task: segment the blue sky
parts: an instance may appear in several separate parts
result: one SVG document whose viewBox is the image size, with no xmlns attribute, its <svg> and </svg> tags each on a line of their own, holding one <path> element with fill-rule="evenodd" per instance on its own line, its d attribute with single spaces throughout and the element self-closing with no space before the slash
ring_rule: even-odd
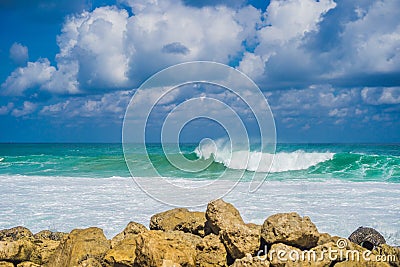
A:
<svg viewBox="0 0 400 267">
<path fill-rule="evenodd" d="M 400 142 L 400 24 L 399 18 L 400 2 L 396 0 L 362 1 L 305 0 L 269 1 L 222 0 L 214 1 L 177 0 L 57 1 L 40 0 L 36 1 L 1 1 L 0 6 L 0 142 L 118 142 L 121 138 L 122 121 L 126 107 L 136 88 L 154 73 L 170 65 L 193 60 L 211 60 L 227 64 L 245 73 L 257 83 L 267 98 L 276 121 L 278 142 Z"/>
</svg>

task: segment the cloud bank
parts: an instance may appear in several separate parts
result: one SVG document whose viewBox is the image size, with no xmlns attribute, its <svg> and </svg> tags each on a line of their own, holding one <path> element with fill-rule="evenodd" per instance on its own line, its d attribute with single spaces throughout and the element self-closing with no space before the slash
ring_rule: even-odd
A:
<svg viewBox="0 0 400 267">
<path fill-rule="evenodd" d="M 26 90 L 36 87 L 57 94 L 97 93 L 106 90 L 116 90 L 134 88 L 155 72 L 173 64 L 194 60 L 211 60 L 233 65 L 254 79 L 266 90 L 306 86 L 316 83 L 342 84 L 353 76 L 361 81 L 353 81 L 351 86 L 367 86 L 361 76 L 376 75 L 378 80 L 381 75 L 399 74 L 400 58 L 396 51 L 400 49 L 400 23 L 397 19 L 396 11 L 400 6 L 399 1 L 391 0 L 358 3 L 353 9 L 353 17 L 347 21 L 331 21 L 330 25 L 337 23 L 335 45 L 324 51 L 315 48 L 315 43 L 324 38 L 321 34 L 326 30 L 325 20 L 331 20 L 335 12 L 344 12 L 340 6 L 348 4 L 331 0 L 306 0 L 272 1 L 264 13 L 249 5 L 240 5 L 236 7 L 222 5 L 198 7 L 187 5 L 179 1 L 169 0 L 167 1 L 125 1 L 134 15 L 129 15 L 127 10 L 114 6 L 99 7 L 92 11 L 70 16 L 66 19 L 61 32 L 57 39 L 60 51 L 55 58 L 57 66 L 51 66 L 46 59 L 40 59 L 14 71 L 2 85 L 2 91 L 11 94 L 19 95 Z M 22 62 L 27 60 L 27 48 L 15 43 L 10 51 L 16 61 Z M 339 19 L 342 15 L 337 15 L 333 18 Z"/>
<path fill-rule="evenodd" d="M 295 127 L 307 131 L 313 125 L 341 125 L 354 122 L 365 123 L 376 121 L 395 124 L 399 121 L 400 87 L 400 21 L 398 17 L 400 2 L 395 0 L 365 1 L 321 0 L 272 0 L 265 10 L 258 9 L 244 1 L 205 1 L 201 4 L 197 1 L 164 0 L 120 0 L 114 5 L 98 7 L 93 10 L 67 15 L 57 38 L 58 52 L 55 58 L 40 58 L 35 61 L 29 61 L 28 48 L 20 43 L 14 43 L 9 50 L 11 60 L 19 66 L 1 83 L 0 95 L 4 98 L 0 106 L 0 114 L 9 114 L 15 117 L 28 117 L 33 114 L 44 117 L 64 116 L 69 118 L 78 117 L 84 118 L 105 117 L 120 119 L 134 89 L 156 72 L 171 65 L 187 61 L 208 60 L 224 63 L 239 69 L 255 81 L 265 93 L 280 124 L 288 128 Z M 172 101 L 181 101 L 178 93 Z M 234 101 L 226 100 L 233 105 Z"/>
</svg>

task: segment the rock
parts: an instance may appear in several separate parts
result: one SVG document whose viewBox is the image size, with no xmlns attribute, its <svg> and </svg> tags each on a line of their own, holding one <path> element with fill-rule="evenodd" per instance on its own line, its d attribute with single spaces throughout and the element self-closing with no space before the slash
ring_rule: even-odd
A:
<svg viewBox="0 0 400 267">
<path fill-rule="evenodd" d="M 311 249 L 309 255 L 314 256 L 310 258 L 313 259 L 312 266 L 332 266 L 332 264 L 343 266 L 390 266 L 384 262 L 379 262 L 379 260 L 375 254 L 365 248 L 362 247 L 343 238 L 338 238 L 337 242 L 329 242 Z"/>
<path fill-rule="evenodd" d="M 89 258 L 81 262 L 78 266 L 79 267 L 102 267 L 102 265 L 97 259 L 91 258 Z"/>
<path fill-rule="evenodd" d="M 310 251 L 302 256 L 303 257 L 302 261 L 305 262 L 309 262 L 313 263 L 313 266 L 331 266 L 334 262 L 339 261 L 346 260 L 346 258 L 341 258 L 340 254 L 338 254 L 340 250 L 337 245 L 337 242 L 335 242 L 331 241 L 323 244 L 311 249 Z M 344 248 L 340 251 L 344 251 L 347 249 L 345 248 Z M 333 253 L 329 254 L 330 250 Z"/>
<path fill-rule="evenodd" d="M 278 267 L 301 266 L 301 261 L 299 255 L 301 254 L 301 250 L 297 248 L 281 243 L 276 243 L 278 244 L 273 244 L 268 252 L 267 257 L 269 261 L 271 266 Z M 265 255 L 264 258 L 265 260 Z"/>
<path fill-rule="evenodd" d="M 17 263 L 17 267 L 39 267 L 41 266 L 32 262 L 23 262 L 18 264 Z"/>
<path fill-rule="evenodd" d="M 256 255 L 260 247 L 260 228 L 255 226 L 250 227 L 244 224 L 240 225 L 232 225 L 228 227 L 224 228 L 220 230 L 220 236 L 222 241 L 225 246 L 227 251 L 233 260 L 240 259 L 246 256 L 246 254 Z"/>
<path fill-rule="evenodd" d="M 263 256 L 259 257 L 258 256 L 252 257 L 252 255 L 251 254 L 247 254 L 246 257 L 240 259 L 236 259 L 235 262 L 229 267 L 269 267 L 270 265 L 269 261 L 264 257 Z"/>
<path fill-rule="evenodd" d="M 192 212 L 185 208 L 178 208 L 169 210 L 152 216 L 150 222 L 150 229 L 153 230 L 171 231 L 175 230 L 190 233 L 204 237 L 205 233 L 204 228 L 206 220 L 204 212 Z"/>
<path fill-rule="evenodd" d="M 33 237 L 38 240 L 48 240 L 57 241 L 61 241 L 62 238 L 67 235 L 67 233 L 59 232 L 53 232 L 48 230 L 44 230 L 35 234 Z"/>
<path fill-rule="evenodd" d="M 149 230 L 143 225 L 135 222 L 130 222 L 121 233 L 117 234 L 111 241 L 111 246 L 113 247 L 126 238 L 130 236 L 134 236 L 147 231 Z"/>
<path fill-rule="evenodd" d="M 393 247 L 386 244 L 383 244 L 376 248 L 378 256 L 379 255 L 385 255 L 386 262 L 388 262 L 392 265 L 390 266 L 399 267 L 400 267 L 400 247 Z"/>
<path fill-rule="evenodd" d="M 303 249 L 308 249 L 316 246 L 318 242 L 320 235 L 315 225 L 311 221 L 309 217 L 305 216 L 302 218 L 296 213 L 283 213 L 279 214 L 276 214 L 269 217 L 265 220 L 261 230 L 261 237 L 265 240 L 267 244 L 282 243 Z"/>
<path fill-rule="evenodd" d="M 224 202 L 222 199 L 218 199 L 209 203 L 206 212 L 207 223 L 206 224 L 210 231 L 220 236 L 222 241 L 225 246 L 228 253 L 232 260 L 243 258 L 248 253 L 252 255 L 256 254 L 260 246 L 260 226 L 253 224 L 248 224 L 246 225 L 241 217 L 239 212 L 232 204 Z"/>
<path fill-rule="evenodd" d="M 327 233 L 320 233 L 317 244 L 317 246 L 320 245 L 333 241 L 333 237 Z"/>
<path fill-rule="evenodd" d="M 44 264 L 48 263 L 52 255 L 56 250 L 59 245 L 61 240 L 67 236 L 67 234 L 66 233 L 56 232 L 52 232 L 48 230 L 44 230 L 34 235 L 34 243 L 35 243 L 37 247 L 35 251 L 32 255 L 31 257 L 31 261 L 33 261 L 37 263 Z"/>
<path fill-rule="evenodd" d="M 239 212 L 232 204 L 224 202 L 221 198 L 213 201 L 208 204 L 206 213 L 205 215 L 207 220 L 206 227 L 212 232 L 218 236 L 220 229 L 225 229 L 231 226 L 238 225 L 243 225 L 244 222 Z"/>
<path fill-rule="evenodd" d="M 130 235 L 121 241 L 110 250 L 107 252 L 104 258 L 104 261 L 111 266 L 133 266 L 135 261 L 136 255 L 135 255 L 137 235 Z"/>
<path fill-rule="evenodd" d="M 39 265 L 47 263 L 50 256 L 59 244 L 59 240 L 66 234 L 62 233 L 54 233 L 50 231 L 42 231 L 34 235 L 32 234 L 30 230 L 24 227 L 17 227 L 0 231 L 1 240 L 0 243 L 0 258 L 6 260 L 14 262 L 26 262 Z"/>
<path fill-rule="evenodd" d="M 209 203 L 206 213 L 190 211 L 186 209 L 174 209 L 154 215 L 151 219 L 150 230 L 138 223 L 130 222 L 123 231 L 110 241 L 106 239 L 101 228 L 75 229 L 69 234 L 45 230 L 33 235 L 29 229 L 21 226 L 0 231 L 0 267 L 36 267 L 40 266 L 57 267 L 126 267 L 130 266 L 197 267 L 226 266 L 240 267 L 281 266 L 290 267 L 355 266 L 400 267 L 400 248 L 386 245 L 384 237 L 372 228 L 361 227 L 349 236 L 349 240 L 323 233 L 318 233 L 317 229 L 307 216 L 302 218 L 296 213 L 287 213 L 273 215 L 266 219 L 263 225 L 245 224 L 238 211 L 234 206 L 219 199 Z M 265 256 L 261 248 L 261 242 L 267 251 Z"/>
<path fill-rule="evenodd" d="M 0 230 L 0 260 L 8 261 L 16 263 L 27 261 L 31 261 L 37 264 L 41 263 L 40 259 L 37 258 L 37 251 L 38 247 L 34 241 L 34 237 L 31 231 L 24 227 L 19 226 L 10 229 Z"/>
<path fill-rule="evenodd" d="M 388 263 L 384 262 L 366 262 L 348 261 L 342 261 L 344 262 L 339 262 L 334 265 L 334 267 L 390 267 L 390 265 Z"/>
<path fill-rule="evenodd" d="M 203 238 L 200 243 L 196 247 L 196 267 L 202 267 L 227 266 L 227 253 L 224 246 L 216 235 L 210 234 Z"/>
<path fill-rule="evenodd" d="M 136 258 L 135 262 L 137 266 L 145 267 L 152 266 L 156 267 L 161 266 L 195 266 L 196 262 L 196 246 L 201 242 L 201 238 L 195 235 L 178 231 L 164 232 L 157 230 L 153 230 L 138 235 L 136 242 Z"/>
<path fill-rule="evenodd" d="M 15 241 L 20 239 L 24 237 L 31 237 L 33 236 L 32 232 L 28 229 L 24 227 L 20 226 L 16 227 L 8 229 L 0 230 L 0 241 Z"/>
<path fill-rule="evenodd" d="M 91 258 L 98 259 L 102 259 L 105 254 L 111 247 L 110 243 L 103 234 L 103 230 L 98 228 L 92 227 L 93 228 L 82 229 L 78 229 L 74 230 L 66 237 L 62 240 L 52 256 L 51 257 L 47 266 L 56 267 L 63 267 L 76 266 L 86 260 Z"/>
<path fill-rule="evenodd" d="M 252 223 L 251 223 L 244 224 L 250 228 L 259 230 L 261 233 L 262 225 L 260 225 Z"/>
<path fill-rule="evenodd" d="M 295 247 L 292 247 L 282 243 L 274 244 L 271 247 L 267 255 L 270 262 L 271 266 L 278 267 L 286 266 L 287 267 L 295 266 L 299 267 L 308 266 L 318 267 L 331 266 L 336 266 L 340 261 L 342 266 L 389 266 L 385 263 L 379 263 L 377 257 L 372 252 L 345 239 L 340 238 L 338 241 L 325 243 L 309 250 L 301 250 Z"/>
<path fill-rule="evenodd" d="M 135 222 L 131 222 L 125 227 L 124 231 L 115 236 L 111 241 L 112 249 L 108 251 L 104 258 L 104 261 L 111 266 L 133 266 L 136 258 L 135 252 L 136 248 L 136 239 L 139 234 L 149 231 L 144 225 Z"/>
<path fill-rule="evenodd" d="M 372 228 L 366 227 L 360 227 L 352 233 L 349 237 L 348 239 L 352 242 L 362 246 L 370 250 L 372 250 L 376 247 L 382 244 L 386 244 L 386 242 L 384 238 L 379 232 Z"/>
<path fill-rule="evenodd" d="M 22 238 L 14 241 L 0 241 L 0 261 L 21 262 L 26 261 L 30 261 L 31 256 L 34 252 L 36 248 L 35 244 L 32 242 L 31 238 L 27 237 L 20 237 Z"/>
</svg>

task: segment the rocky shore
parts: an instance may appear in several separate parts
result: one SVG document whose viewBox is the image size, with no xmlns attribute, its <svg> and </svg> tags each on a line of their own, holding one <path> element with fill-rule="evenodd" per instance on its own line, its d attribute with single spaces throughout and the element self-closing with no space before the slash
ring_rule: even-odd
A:
<svg viewBox="0 0 400 267">
<path fill-rule="evenodd" d="M 100 228 L 75 229 L 69 233 L 52 232 L 47 230 L 34 234 L 27 228 L 17 227 L 0 231 L 0 267 L 34 267 L 38 266 L 61 267 L 79 266 L 88 267 L 162 266 L 166 267 L 191 266 L 207 267 L 216 266 L 250 267 L 265 266 L 279 267 L 288 266 L 393 266 L 400 267 L 400 248 L 385 244 L 384 238 L 371 228 L 359 228 L 348 239 L 318 232 L 317 228 L 308 217 L 301 217 L 295 213 L 283 213 L 270 216 L 260 225 L 245 223 L 237 209 L 230 204 L 220 199 L 208 203 L 206 212 L 193 212 L 183 208 L 172 209 L 155 215 L 151 218 L 149 229 L 138 223 L 130 222 L 123 231 L 110 240 L 107 239 Z"/>
</svg>

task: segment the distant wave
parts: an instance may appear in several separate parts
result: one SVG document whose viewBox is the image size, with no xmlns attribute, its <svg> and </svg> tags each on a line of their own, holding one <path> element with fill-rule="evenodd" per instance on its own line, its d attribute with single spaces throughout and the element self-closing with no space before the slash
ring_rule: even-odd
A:
<svg viewBox="0 0 400 267">
<path fill-rule="evenodd" d="M 363 180 L 368 179 L 374 179 L 390 181 L 399 181 L 400 175 L 400 156 L 384 155 L 373 155 L 361 153 L 336 153 L 333 160 L 324 162 L 310 168 L 308 173 L 317 174 L 321 176 L 329 175 L 338 178 L 358 178 Z"/>
<path fill-rule="evenodd" d="M 265 172 L 280 172 L 301 170 L 305 170 L 322 162 L 333 159 L 335 153 L 304 152 L 300 150 L 292 152 L 280 152 L 275 154 L 247 151 L 235 151 L 231 153 L 226 149 L 222 148 L 216 148 L 215 146 L 206 144 L 198 147 L 194 151 L 199 158 L 208 159 L 213 156 L 215 162 L 221 163 L 226 167 L 232 169 Z"/>
<path fill-rule="evenodd" d="M 5 158 L 0 157 L 0 161 L 1 163 L 4 159 Z"/>
<path fill-rule="evenodd" d="M 400 182 L 400 156 L 394 155 L 377 155 L 365 153 L 341 152 L 336 153 L 319 151 L 315 152 L 302 150 L 278 152 L 274 155 L 272 154 L 242 150 L 231 152 L 223 146 L 219 147 L 217 142 L 217 147 L 208 144 L 197 147 L 194 152 L 200 158 L 206 159 L 213 158 L 214 162 L 222 164 L 227 168 L 241 170 L 276 173 L 281 178 L 287 177 L 288 178 L 329 178 L 348 179 L 358 181 L 377 181 Z"/>
</svg>

